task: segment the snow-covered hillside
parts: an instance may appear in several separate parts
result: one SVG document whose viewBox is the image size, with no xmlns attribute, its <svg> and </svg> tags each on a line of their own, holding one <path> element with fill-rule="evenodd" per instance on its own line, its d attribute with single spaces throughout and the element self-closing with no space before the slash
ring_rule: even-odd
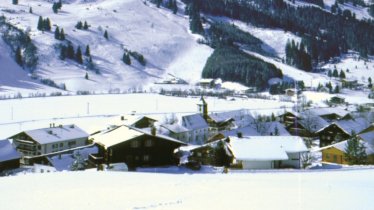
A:
<svg viewBox="0 0 374 210">
<path fill-rule="evenodd" d="M 9 1 L 0 1 L 0 14 L 5 16 L 10 23 L 24 30 L 28 30 L 32 39 L 38 48 L 39 64 L 36 74 L 42 77 L 52 79 L 58 84 L 65 83 L 67 90 L 107 90 L 116 88 L 123 89 L 142 86 L 157 79 L 167 72 L 171 72 L 177 76 L 182 76 L 186 80 L 196 80 L 200 78 L 202 69 L 208 56 L 213 52 L 211 48 L 196 43 L 197 37 L 189 33 L 188 17 L 184 16 L 182 11 L 175 15 L 168 9 L 157 9 L 154 5 L 137 0 L 109 1 L 100 0 L 92 1 L 64 1 L 62 8 L 57 14 L 53 13 L 51 1 L 39 0 L 30 0 L 26 1 L 20 0 L 18 5 L 14 5 Z M 56 25 L 64 29 L 67 39 L 73 42 L 75 49 L 79 45 L 84 52 L 85 46 L 89 45 L 94 65 L 100 70 L 100 75 L 85 69 L 85 67 L 70 60 L 63 61 L 59 59 L 59 51 L 56 46 L 61 42 L 53 38 Z M 146 68 L 139 64 L 136 60 L 132 58 L 132 65 L 128 66 L 121 61 L 125 49 L 138 52 L 144 55 L 147 62 Z M 51 32 L 43 32 L 36 30 L 39 16 L 50 19 L 53 26 Z M 74 27 L 78 21 L 87 21 L 90 30 L 79 30 Z M 109 38 L 107 41 L 103 36 L 104 30 L 108 30 Z M 87 71 L 89 79 L 84 78 Z M 31 6 L 33 13 L 28 13 Z"/>
<path fill-rule="evenodd" d="M 270 172 L 248 173 L 210 174 L 166 174 L 123 172 L 98 172 L 94 171 L 78 172 L 68 172 L 44 174 L 34 174 L 0 178 L 0 185 L 2 189 L 0 193 L 2 203 L 1 210 L 23 209 L 109 209 L 209 209 L 261 209 L 265 210 L 278 209 L 299 210 L 332 209 L 346 210 L 359 209 L 372 209 L 372 195 L 374 191 L 374 184 L 372 180 L 374 170 L 331 171 L 299 172 Z"/>
</svg>

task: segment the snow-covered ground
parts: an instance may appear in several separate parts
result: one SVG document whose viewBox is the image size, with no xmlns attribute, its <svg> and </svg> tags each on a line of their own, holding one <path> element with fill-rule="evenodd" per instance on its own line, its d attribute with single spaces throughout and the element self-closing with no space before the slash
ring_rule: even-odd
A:
<svg viewBox="0 0 374 210">
<path fill-rule="evenodd" d="M 330 63 L 323 66 L 322 68 L 327 69 L 334 70 L 336 66 L 336 68 L 340 74 L 340 71 L 344 71 L 345 74 L 347 79 L 351 79 L 356 80 L 360 83 L 364 84 L 368 84 L 368 78 L 371 77 L 374 83 L 374 57 L 370 55 L 368 60 L 366 60 L 360 59 L 358 54 L 356 53 L 350 52 L 350 53 L 343 55 L 338 63 Z"/>
<path fill-rule="evenodd" d="M 355 14 L 357 19 L 372 19 L 373 17 L 369 15 L 368 8 L 363 7 L 359 5 L 353 6 L 353 4 L 351 3 L 345 3 L 343 4 L 339 4 L 339 7 L 343 10 L 349 10 L 353 13 Z M 335 4 L 335 0 L 324 0 L 325 8 L 329 10 L 331 9 L 331 6 Z M 366 0 L 365 3 L 368 4 L 370 3 L 369 0 Z"/>
<path fill-rule="evenodd" d="M 18 5 L 14 5 L 9 1 L 0 1 L 0 14 L 5 16 L 10 23 L 24 30 L 28 30 L 32 39 L 38 48 L 39 64 L 36 74 L 44 78 L 52 79 L 58 84 L 65 83 L 68 90 L 107 90 L 116 88 L 125 89 L 131 87 L 139 87 L 158 79 L 166 73 L 171 72 L 188 80 L 196 80 L 200 78 L 202 69 L 213 50 L 206 46 L 197 43 L 198 36 L 192 35 L 189 31 L 188 17 L 183 14 L 182 7 L 175 16 L 170 10 L 162 8 L 158 9 L 152 4 L 137 0 L 107 1 L 102 0 L 88 1 L 68 1 L 71 3 L 63 3 L 62 9 L 57 14 L 53 14 L 51 1 L 39 0 L 31 0 L 27 1 L 20 1 Z M 55 47 L 61 42 L 54 39 L 54 33 L 56 25 L 64 29 L 67 39 L 71 41 L 75 47 L 80 46 L 84 53 L 86 45 L 89 45 L 94 64 L 102 73 L 99 75 L 72 61 L 68 60 L 63 61 L 59 59 L 59 50 Z M 143 67 L 133 58 L 131 67 L 126 65 L 121 61 L 124 48 L 142 53 L 147 61 L 147 66 Z M 43 32 L 36 29 L 39 16 L 50 19 L 52 24 L 52 32 Z M 74 27 L 78 21 L 87 21 L 90 30 L 79 30 Z M 109 41 L 103 37 L 104 29 L 109 32 Z M 89 80 L 84 79 L 86 72 L 88 72 Z M 33 13 L 28 13 L 31 6 Z"/>
<path fill-rule="evenodd" d="M 175 112 L 179 116 L 197 112 L 197 104 L 200 97 L 174 97 L 155 94 L 124 94 L 122 95 L 101 95 L 79 96 L 68 96 L 37 98 L 29 98 L 9 100 L 0 100 L 0 138 L 6 138 L 20 131 L 44 127 L 48 127 L 49 123 L 62 124 L 66 124 L 75 123 L 87 131 L 92 132 L 106 128 L 107 125 L 113 122 L 113 117 L 117 115 L 137 113 L 135 114 L 144 114 L 157 115 L 163 117 Z M 287 107 L 292 107 L 292 103 L 272 100 L 252 99 L 247 99 L 235 98 L 235 100 L 229 100 L 206 97 L 209 112 L 216 111 L 224 111 L 240 109 L 253 109 L 253 112 L 267 114 L 282 112 Z M 115 117 L 116 120 L 121 117 Z"/>
<path fill-rule="evenodd" d="M 363 209 L 361 210 L 372 209 L 372 195 L 374 191 L 374 183 L 371 179 L 374 175 L 374 169 L 361 170 L 298 172 L 272 172 L 213 174 L 167 174 L 124 172 L 98 172 L 94 171 L 78 172 L 68 172 L 24 175 L 0 178 L 2 209 L 6 210 L 21 209 L 117 209 L 250 209 L 285 209 L 294 210 L 337 209 L 342 210 Z"/>
</svg>

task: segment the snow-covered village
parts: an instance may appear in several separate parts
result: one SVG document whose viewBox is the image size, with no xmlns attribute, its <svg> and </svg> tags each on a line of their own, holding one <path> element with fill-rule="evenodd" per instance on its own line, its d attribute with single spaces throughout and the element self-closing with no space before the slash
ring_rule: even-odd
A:
<svg viewBox="0 0 374 210">
<path fill-rule="evenodd" d="M 341 210 L 372 209 L 371 196 L 374 192 L 374 58 L 374 0 L 111 0 L 1 0 L 0 5 L 0 191 L 1 209 L 246 209 L 337 209 Z"/>
</svg>

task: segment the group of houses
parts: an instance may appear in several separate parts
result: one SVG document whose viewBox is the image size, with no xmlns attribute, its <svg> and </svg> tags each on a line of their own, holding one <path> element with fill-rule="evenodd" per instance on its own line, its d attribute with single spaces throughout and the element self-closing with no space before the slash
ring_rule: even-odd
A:
<svg viewBox="0 0 374 210">
<path fill-rule="evenodd" d="M 17 168 L 21 165 L 26 166 L 39 165 L 52 167 L 53 171 L 74 170 L 97 167 L 99 169 L 105 164 L 125 163 L 130 170 L 139 167 L 150 167 L 182 164 L 190 162 L 247 169 L 301 168 L 305 166 L 306 155 L 309 151 L 304 139 L 319 139 L 324 161 L 345 164 L 344 151 L 347 140 L 353 136 L 358 136 L 367 149 L 369 159 L 374 160 L 370 155 L 374 154 L 374 127 L 373 122 L 374 116 L 356 116 L 345 110 L 337 108 L 327 108 L 311 109 L 300 112 L 287 111 L 278 116 L 272 116 L 270 120 L 260 119 L 254 116 L 247 110 L 238 110 L 222 112 L 209 112 L 207 103 L 202 96 L 197 104 L 198 112 L 193 114 L 182 116 L 180 121 L 161 122 L 149 116 L 121 116 L 121 123 L 103 129 L 91 134 L 84 131 L 75 125 L 60 125 L 50 124 L 50 127 L 20 132 L 10 137 L 6 140 L 0 141 L 0 171 Z"/>
</svg>

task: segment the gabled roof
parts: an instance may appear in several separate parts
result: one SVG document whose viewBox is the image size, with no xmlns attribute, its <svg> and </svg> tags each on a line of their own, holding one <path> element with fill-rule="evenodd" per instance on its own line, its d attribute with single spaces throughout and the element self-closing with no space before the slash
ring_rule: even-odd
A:
<svg viewBox="0 0 374 210">
<path fill-rule="evenodd" d="M 194 114 L 192 115 L 183 116 L 182 119 L 182 125 L 186 127 L 187 129 L 192 130 L 208 128 L 209 127 L 206 121 L 205 120 L 201 115 L 202 114 Z"/>
<path fill-rule="evenodd" d="M 341 118 L 351 113 L 343 109 L 335 107 L 325 107 L 323 108 L 315 108 L 304 111 L 306 112 L 310 112 L 315 115 L 321 116 L 325 116 L 333 114 L 335 114 Z"/>
<path fill-rule="evenodd" d="M 239 127 L 242 127 L 250 124 L 254 119 L 252 115 L 247 112 L 249 111 L 243 110 L 232 110 L 234 111 L 229 111 L 223 112 L 213 113 L 209 115 L 210 118 L 217 123 L 226 122 L 232 120 L 234 120 L 236 125 Z"/>
<path fill-rule="evenodd" d="M 38 129 L 26 131 L 24 131 L 24 133 L 40 144 L 45 144 L 58 142 L 76 139 L 81 138 L 88 138 L 89 134 L 84 131 L 77 126 L 75 125 L 63 125 L 55 127 Z"/>
<path fill-rule="evenodd" d="M 18 153 L 9 140 L 0 140 L 0 162 L 8 161 L 9 160 L 20 159 L 21 157 L 20 153 Z"/>
<path fill-rule="evenodd" d="M 110 130 L 97 134 L 93 136 L 92 137 L 94 142 L 102 145 L 106 148 L 131 140 L 137 137 L 145 135 L 152 136 L 150 129 L 139 129 L 134 127 L 123 125 Z M 181 145 L 185 145 L 185 143 L 178 140 L 162 134 L 156 134 L 155 136 L 160 139 L 170 141 L 181 144 Z"/>
<path fill-rule="evenodd" d="M 361 139 L 370 144 L 373 146 L 374 146 L 374 131 L 370 131 L 370 132 L 363 133 L 358 135 Z"/>
<path fill-rule="evenodd" d="M 298 122 L 305 128 L 309 129 L 310 132 L 316 132 L 325 127 L 331 124 L 329 123 L 321 117 L 317 115 L 313 115 L 310 113 L 303 113 L 303 117 Z"/>
<path fill-rule="evenodd" d="M 226 137 L 233 136 L 237 136 L 238 133 L 240 133 L 244 136 L 261 136 L 261 134 L 255 130 L 252 126 L 245 126 L 247 127 L 243 127 L 231 130 L 222 131 L 221 133 Z"/>
<path fill-rule="evenodd" d="M 276 160 L 287 160 L 288 158 L 287 153 L 306 152 L 308 150 L 303 141 L 302 138 L 295 136 L 254 136 L 250 137 L 245 137 L 241 138 L 235 137 L 229 137 L 230 139 L 231 150 L 233 153 L 234 157 L 238 160 L 263 161 Z"/>
<path fill-rule="evenodd" d="M 354 118 L 356 119 L 346 120 L 341 120 L 334 122 L 333 123 L 329 125 L 324 127 L 317 131 L 317 133 L 321 132 L 327 128 L 333 125 L 335 125 L 339 127 L 342 131 L 349 135 L 351 135 L 353 131 L 357 134 L 358 133 L 359 133 L 370 126 L 369 122 L 364 118 Z"/>
<path fill-rule="evenodd" d="M 163 127 L 170 131 L 171 132 L 175 133 L 179 133 L 188 132 L 189 130 L 183 126 L 177 123 L 173 123 L 175 124 L 164 124 L 160 126 Z"/>
</svg>

